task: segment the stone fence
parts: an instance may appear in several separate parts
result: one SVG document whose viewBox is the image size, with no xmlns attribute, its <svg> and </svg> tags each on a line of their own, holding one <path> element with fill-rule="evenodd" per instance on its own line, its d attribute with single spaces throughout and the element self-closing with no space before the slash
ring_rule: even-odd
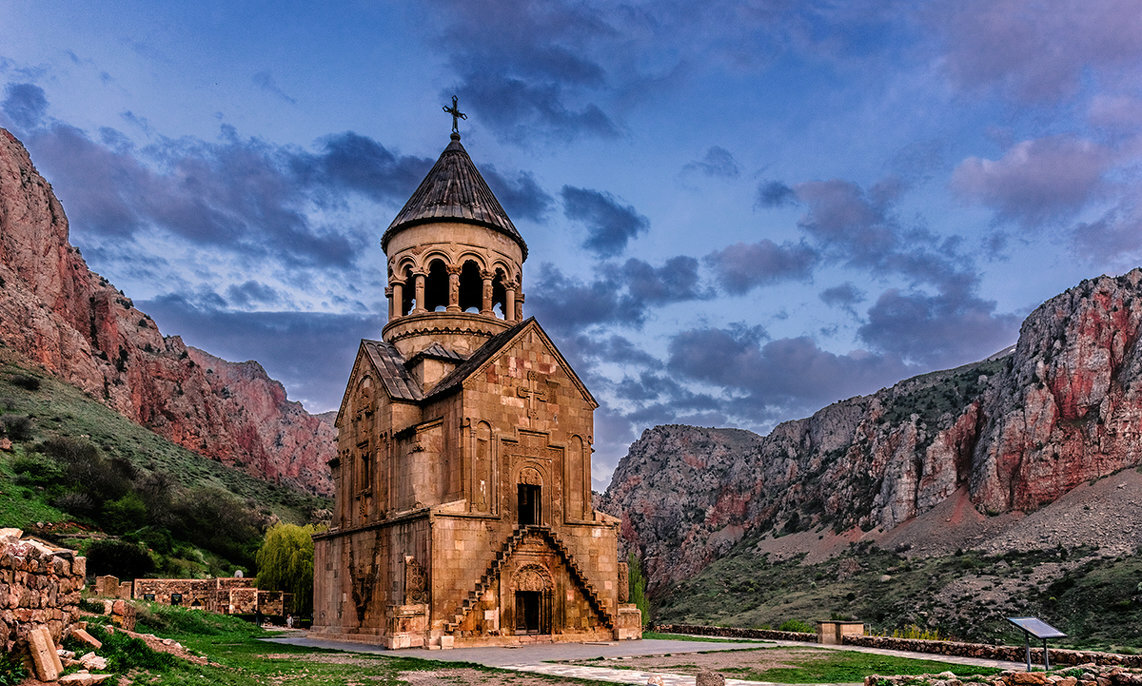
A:
<svg viewBox="0 0 1142 686">
<path fill-rule="evenodd" d="M 1130 669 L 1120 666 L 1101 666 L 1088 663 L 1048 673 L 1040 672 L 1004 671 L 995 675 L 983 677 L 973 677 L 968 681 L 964 681 L 951 672 L 932 675 L 887 676 L 871 675 L 865 678 L 864 686 L 1142 686 L 1142 670 Z"/>
<path fill-rule="evenodd" d="M 985 658 L 1015 662 L 1025 662 L 1025 646 L 997 645 L 872 636 L 844 636 L 844 645 L 851 645 L 949 655 Z M 1048 654 L 1052 665 L 1076 665 L 1080 664 L 1119 665 L 1130 667 L 1142 667 L 1142 655 L 1121 655 L 1110 653 L 1050 648 Z M 1043 663 L 1042 648 L 1031 647 L 1032 662 L 1039 665 Z"/>
<path fill-rule="evenodd" d="M 21 539 L 22 533 L 19 529 L 0 529 L 0 649 L 10 653 L 18 644 L 25 645 L 31 632 L 45 626 L 53 639 L 57 644 L 78 614 L 79 595 L 85 584 L 86 560 L 70 550 L 57 548 L 37 539 Z"/>
<path fill-rule="evenodd" d="M 818 642 L 818 634 L 760 629 L 754 629 L 676 624 L 664 624 L 651 627 L 653 631 L 665 633 L 672 633 L 731 638 L 762 639 L 797 641 L 814 643 Z"/>
</svg>

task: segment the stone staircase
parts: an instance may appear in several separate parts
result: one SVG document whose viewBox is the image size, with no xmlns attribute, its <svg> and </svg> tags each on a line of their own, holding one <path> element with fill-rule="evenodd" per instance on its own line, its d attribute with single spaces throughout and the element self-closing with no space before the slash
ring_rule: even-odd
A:
<svg viewBox="0 0 1142 686">
<path fill-rule="evenodd" d="M 538 525 L 529 525 L 515 528 L 512 536 L 508 538 L 487 568 L 473 590 L 468 593 L 450 622 L 444 624 L 444 634 L 451 634 L 455 632 L 468 614 L 476 605 L 481 597 L 498 577 L 503 565 L 519 545 L 527 536 L 535 534 L 546 540 L 557 553 L 571 572 L 573 578 L 583 591 L 589 603 L 602 620 L 605 627 L 614 630 L 614 618 L 569 551 L 560 538 L 549 527 Z"/>
</svg>

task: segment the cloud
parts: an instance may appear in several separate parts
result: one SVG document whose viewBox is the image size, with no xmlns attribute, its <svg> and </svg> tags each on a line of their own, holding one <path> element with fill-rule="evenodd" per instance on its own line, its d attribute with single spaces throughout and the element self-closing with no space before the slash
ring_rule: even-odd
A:
<svg viewBox="0 0 1142 686">
<path fill-rule="evenodd" d="M 875 189 L 868 191 L 849 181 L 834 179 L 826 181 L 813 181 L 797 184 L 795 188 L 798 200 L 806 207 L 806 212 L 798 222 L 798 226 L 827 248 L 838 250 L 856 264 L 873 265 L 883 256 L 896 250 L 898 246 L 897 228 L 888 213 L 889 207 L 885 197 Z"/>
<path fill-rule="evenodd" d="M 375 140 L 351 131 L 325 136 L 319 142 L 319 152 L 311 153 L 294 150 L 284 151 L 283 159 L 289 171 L 303 184 L 325 188 L 339 195 L 350 190 L 378 202 L 403 204 L 428 172 L 434 161 L 423 157 L 397 155 Z"/>
<path fill-rule="evenodd" d="M 37 85 L 30 83 L 9 83 L 5 89 L 5 98 L 0 104 L 0 108 L 9 119 L 23 130 L 29 131 L 39 126 L 42 122 L 46 114 L 48 103 L 43 90 Z"/>
<path fill-rule="evenodd" d="M 540 223 L 546 218 L 554 203 L 554 199 L 540 187 L 531 173 L 521 171 L 513 178 L 501 174 L 491 165 L 486 165 L 481 169 L 481 173 L 509 216 L 518 219 L 526 219 Z"/>
<path fill-rule="evenodd" d="M 1098 94 L 1092 98 L 1088 108 L 1087 117 L 1091 124 L 1100 127 L 1127 132 L 1132 132 L 1136 130 L 1138 122 L 1142 120 L 1142 99 L 1125 96 Z"/>
<path fill-rule="evenodd" d="M 582 245 L 601 257 L 614 257 L 623 251 L 630 240 L 647 231 L 650 223 L 646 217 L 637 212 L 633 206 L 623 204 L 608 192 L 564 185 L 561 191 L 565 217 L 578 221 L 587 227 L 587 236 Z"/>
<path fill-rule="evenodd" d="M 587 282 L 567 275 L 550 263 L 542 263 L 539 268 L 538 277 L 529 288 L 526 301 L 530 313 L 537 315 L 547 326 L 562 333 L 577 335 L 586 327 L 597 325 L 616 325 L 638 329 L 645 323 L 651 308 L 672 303 L 709 298 L 713 293 L 700 285 L 696 260 L 686 255 L 668 259 L 660 268 L 633 257 L 621 265 L 605 264 L 597 272 L 604 275 Z"/>
<path fill-rule="evenodd" d="M 973 157 L 963 160 L 952 175 L 952 187 L 965 198 L 993 208 L 1000 218 L 1030 226 L 1069 215 L 1082 207 L 1096 192 L 1113 160 L 1110 150 L 1088 140 L 1064 136 L 1018 142 L 997 161 Z"/>
<path fill-rule="evenodd" d="M 967 292 L 954 292 L 932 295 L 921 293 L 905 293 L 890 288 L 882 294 L 868 312 L 868 322 L 858 330 L 862 339 L 882 351 L 927 366 L 948 367 L 978 360 L 1011 344 L 1018 334 L 1019 318 L 1009 314 L 995 314 L 996 302 L 981 299 Z"/>
<path fill-rule="evenodd" d="M 767 239 L 750 244 L 737 243 L 709 254 L 704 259 L 713 271 L 718 282 L 726 292 L 735 295 L 743 294 L 757 287 L 789 280 L 808 279 L 818 260 L 818 254 L 804 243 L 786 243 L 779 245 Z"/>
<path fill-rule="evenodd" d="M 925 13 L 931 28 L 944 38 L 946 67 L 953 81 L 964 88 L 997 87 L 1011 98 L 1031 102 L 1043 102 L 1064 98 L 1076 92 L 1084 79 L 1097 75 L 1103 80 L 1128 76 L 1142 58 L 1142 16 L 1134 0 L 1055 0 L 1046 5 L 1026 0 L 969 0 L 962 2 L 935 5 L 936 10 Z"/>
<path fill-rule="evenodd" d="M 282 100 L 292 105 L 297 105 L 297 100 L 284 92 L 280 88 L 276 83 L 269 71 L 261 71 L 253 75 L 252 82 L 261 89 L 276 96 Z"/>
<path fill-rule="evenodd" d="M 740 175 L 740 169 L 732 154 L 727 150 L 719 146 L 713 146 L 708 148 L 703 159 L 693 161 L 683 166 L 683 173 L 700 173 L 708 177 L 729 179 L 736 178 Z"/>
<path fill-rule="evenodd" d="M 865 299 L 865 294 L 850 282 L 845 283 L 834 287 L 828 288 L 820 292 L 819 296 L 822 301 L 828 305 L 845 309 L 851 311 L 854 306 Z"/>
<path fill-rule="evenodd" d="M 1077 255 L 1086 262 L 1095 266 L 1108 264 L 1123 268 L 1135 267 L 1142 258 L 1142 214 L 1136 199 L 1130 198 L 1124 200 L 1095 221 L 1080 223 L 1071 230 L 1071 241 Z"/>
<path fill-rule="evenodd" d="M 448 52 L 448 61 L 460 79 L 454 88 L 440 93 L 444 98 L 456 93 L 502 141 L 523 145 L 535 139 L 568 141 L 583 136 L 614 138 L 620 128 L 596 101 L 606 88 L 606 71 L 600 62 L 590 57 L 593 44 L 620 35 L 597 11 L 584 6 L 559 3 L 533 3 L 520 0 L 474 1 L 447 5 L 448 25 L 444 28 L 441 43 Z"/>
<path fill-rule="evenodd" d="M 797 196 L 794 190 L 782 182 L 778 181 L 766 181 L 759 184 L 755 207 L 768 208 L 778 207 L 796 204 Z"/>
<path fill-rule="evenodd" d="M 281 303 L 282 295 L 272 287 L 253 280 L 248 280 L 242 283 L 229 286 L 226 290 L 226 300 L 231 303 L 241 308 L 250 308 L 260 306 L 275 305 Z"/>
<path fill-rule="evenodd" d="M 699 328 L 681 332 L 670 341 L 668 365 L 670 370 L 688 379 L 723 387 L 743 394 L 732 403 L 778 414 L 812 411 L 824 404 L 855 395 L 871 392 L 918 370 L 894 356 L 855 350 L 845 354 L 837 354 L 820 349 L 808 336 L 769 340 L 762 328 L 737 325 L 724 328 Z M 742 415 L 739 408 L 731 415 Z"/>
<path fill-rule="evenodd" d="M 337 408 L 361 338 L 378 338 L 385 317 L 368 314 L 333 314 L 302 312 L 246 312 L 227 309 L 218 298 L 203 297 L 199 294 L 192 299 L 180 294 L 168 294 L 151 300 L 137 302 L 138 307 L 152 316 L 165 333 L 180 332 L 187 343 L 206 350 L 217 356 L 234 361 L 257 359 L 272 377 L 281 381 L 290 391 L 291 398 L 303 402 L 310 412 L 320 412 Z"/>
</svg>

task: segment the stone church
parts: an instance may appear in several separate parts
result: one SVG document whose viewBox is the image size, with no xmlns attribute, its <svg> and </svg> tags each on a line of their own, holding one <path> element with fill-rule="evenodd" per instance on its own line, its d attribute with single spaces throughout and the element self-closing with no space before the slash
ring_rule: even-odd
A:
<svg viewBox="0 0 1142 686">
<path fill-rule="evenodd" d="M 594 398 L 536 320 L 523 318 L 522 267 L 528 247 L 468 156 L 454 125 L 451 142 L 381 238 L 387 258 L 389 317 L 379 340 L 362 340 L 337 417 L 338 456 L 329 462 L 337 490 L 331 530 L 315 536 L 314 633 L 330 637 L 376 643 L 392 648 L 500 645 L 530 642 L 628 639 L 641 637 L 640 612 L 627 602 L 627 568 L 617 554 L 618 520 L 592 508 L 591 468 Z"/>
</svg>

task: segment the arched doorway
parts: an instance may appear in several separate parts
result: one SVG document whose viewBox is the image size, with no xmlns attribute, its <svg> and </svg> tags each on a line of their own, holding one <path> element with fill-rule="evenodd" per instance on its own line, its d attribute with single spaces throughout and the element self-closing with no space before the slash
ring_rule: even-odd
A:
<svg viewBox="0 0 1142 686">
<path fill-rule="evenodd" d="M 550 634 L 552 625 L 553 586 L 551 578 L 546 569 L 538 565 L 528 565 L 517 571 L 513 579 L 515 631 L 515 635 L 543 635 Z"/>
</svg>

